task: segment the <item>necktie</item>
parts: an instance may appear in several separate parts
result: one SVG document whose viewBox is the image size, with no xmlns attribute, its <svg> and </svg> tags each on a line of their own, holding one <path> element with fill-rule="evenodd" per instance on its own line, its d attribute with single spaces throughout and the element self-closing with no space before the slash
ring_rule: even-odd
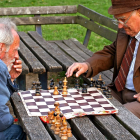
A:
<svg viewBox="0 0 140 140">
<path fill-rule="evenodd" d="M 125 86 L 127 76 L 129 71 L 129 67 L 130 67 L 133 56 L 134 51 L 135 47 L 136 39 L 134 38 L 133 37 L 129 46 L 128 46 L 125 54 L 122 61 L 118 75 L 115 80 L 114 82 L 117 90 L 118 92 L 123 90 Z"/>
</svg>

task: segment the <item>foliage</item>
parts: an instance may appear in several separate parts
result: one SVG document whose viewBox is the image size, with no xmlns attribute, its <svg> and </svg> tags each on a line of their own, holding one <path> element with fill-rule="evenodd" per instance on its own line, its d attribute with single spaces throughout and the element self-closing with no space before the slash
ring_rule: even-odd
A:
<svg viewBox="0 0 140 140">
<path fill-rule="evenodd" d="M 1 7 L 17 7 L 36 6 L 50 6 L 69 5 L 76 5 L 80 4 L 85 6 L 93 10 L 106 16 L 110 17 L 112 16 L 108 14 L 108 8 L 109 8 L 111 4 L 111 0 L 99 0 L 101 1 L 93 0 L 53 0 L 49 1 L 51 0 L 0 0 L 0 3 Z M 43 36 L 46 40 L 59 40 L 71 38 L 75 38 L 81 42 L 82 43 L 84 39 L 86 31 L 87 30 L 83 27 L 79 25 L 75 25 L 69 24 L 71 25 L 44 25 L 42 26 Z M 102 49 L 104 45 L 110 44 L 111 42 L 99 36 L 92 32 L 88 47 L 90 50 L 96 52 L 94 51 L 100 50 Z M 34 30 L 34 27 L 32 26 L 22 26 L 18 27 L 19 32 L 20 31 L 27 31 Z"/>
</svg>

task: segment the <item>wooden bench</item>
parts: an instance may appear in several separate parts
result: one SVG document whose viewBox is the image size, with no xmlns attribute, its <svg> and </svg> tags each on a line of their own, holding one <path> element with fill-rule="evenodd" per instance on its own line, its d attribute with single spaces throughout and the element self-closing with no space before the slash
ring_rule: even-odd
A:
<svg viewBox="0 0 140 140">
<path fill-rule="evenodd" d="M 17 80 L 20 86 L 20 89 L 25 90 L 31 87 L 32 81 L 37 79 L 38 77 L 42 84 L 43 89 L 47 89 L 47 72 L 55 72 L 66 71 L 69 66 L 74 62 L 82 62 L 84 61 L 94 53 L 87 49 L 88 42 L 90 38 L 91 31 L 92 31 L 112 41 L 115 40 L 117 27 L 113 24 L 111 19 L 104 16 L 100 14 L 81 5 L 77 6 L 61 6 L 39 7 L 28 7 L 0 8 L 0 16 L 15 16 L 11 18 L 18 26 L 23 25 L 35 25 L 36 31 L 22 32 L 18 32 L 21 40 L 19 53 L 20 57 L 23 61 L 23 71 L 21 76 Z M 70 140 L 77 139 L 85 140 L 102 139 L 128 139 L 126 140 L 140 139 L 139 128 L 140 124 L 140 120 L 136 117 L 130 112 L 121 105 L 118 101 L 114 99 L 109 100 L 119 109 L 119 113 L 115 115 L 93 116 L 87 116 L 79 118 L 75 118 L 68 121 L 72 128 L 73 136 Z M 19 96 L 17 93 L 14 93 L 11 100 L 16 115 L 19 119 L 19 121 L 22 126 L 31 140 L 44 140 L 55 139 L 59 140 L 60 138 L 51 131 L 48 124 L 44 125 L 42 123 L 38 117 L 30 117 L 28 116 Z M 80 43 L 77 39 L 59 40 L 45 40 L 42 35 L 41 25 L 48 25 L 50 24 L 78 24 L 86 28 L 87 30 L 83 44 Z M 102 77 L 106 84 L 110 84 L 112 77 L 113 71 L 112 69 L 107 71 L 102 72 Z M 56 16 L 58 14 L 63 14 L 66 16 Z M 20 17 L 20 15 L 29 15 L 26 17 Z M 55 16 L 48 16 L 50 14 L 55 14 Z M 68 16 L 68 14 L 76 14 L 75 16 L 71 15 Z M 88 82 L 89 82 L 89 79 L 84 79 Z M 98 75 L 93 78 L 97 79 Z"/>
<path fill-rule="evenodd" d="M 15 23 L 19 26 L 24 25 L 35 25 L 35 31 L 29 31 L 28 33 L 22 32 L 18 32 L 21 40 L 19 54 L 23 62 L 23 71 L 21 76 L 17 80 L 18 83 L 21 90 L 25 90 L 30 88 L 32 81 L 35 81 L 38 77 L 42 84 L 43 89 L 47 89 L 47 72 L 55 72 L 66 71 L 69 66 L 74 62 L 82 62 L 89 58 L 94 53 L 86 48 L 88 46 L 88 42 L 90 38 L 91 31 L 92 31 L 102 36 L 111 41 L 115 40 L 117 27 L 113 24 L 111 19 L 104 16 L 100 14 L 81 5 L 77 6 L 51 6 L 45 7 L 47 6 L 41 7 L 18 7 L 0 8 L 0 16 L 10 16 Z M 82 45 L 78 40 L 74 39 L 49 41 L 50 40 L 44 40 L 42 36 L 42 30 L 41 25 L 48 25 L 52 24 L 78 24 L 88 29 Z M 112 78 L 112 71 L 110 70 L 102 73 L 103 77 L 107 77 L 108 79 L 106 84 L 108 84 Z M 56 16 L 52 16 L 53 13 Z M 22 17 L 26 15 L 28 17 Z M 75 14 L 74 16 L 70 14 Z"/>
</svg>

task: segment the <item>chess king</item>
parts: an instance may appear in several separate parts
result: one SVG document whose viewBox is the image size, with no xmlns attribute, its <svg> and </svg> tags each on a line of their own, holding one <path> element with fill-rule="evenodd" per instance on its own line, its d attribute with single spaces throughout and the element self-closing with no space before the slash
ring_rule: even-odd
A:
<svg viewBox="0 0 140 140">
<path fill-rule="evenodd" d="M 9 110 L 8 106 L 6 104 L 10 97 L 14 91 L 17 91 L 17 86 L 14 81 L 21 73 L 22 71 L 22 64 L 21 60 L 19 60 L 18 50 L 19 48 L 19 44 L 20 40 L 18 35 L 16 31 L 16 26 L 10 19 L 6 18 L 0 18 L 0 140 L 16 139 L 20 140 L 24 140 L 26 139 L 26 135 L 23 131 L 21 127 L 18 125 L 13 124 L 14 119 L 10 113 Z"/>
<path fill-rule="evenodd" d="M 93 77 L 100 72 L 106 70 L 113 68 L 114 68 L 114 72 L 112 82 L 110 85 L 107 85 L 111 88 L 112 94 L 113 96 L 129 110 L 133 113 L 139 118 L 140 118 L 140 67 L 140 33 L 140 0 L 135 0 L 131 1 L 127 0 L 110 0 L 112 1 L 112 5 L 108 10 L 109 14 L 113 15 L 116 20 L 114 20 L 114 23 L 118 25 L 118 31 L 116 39 L 113 43 L 104 47 L 104 49 L 93 54 L 93 56 L 84 62 L 82 63 L 75 63 L 71 65 L 68 69 L 66 73 L 67 77 L 73 76 L 72 75 L 75 70 L 76 72 L 76 77 L 86 72 L 85 76 L 88 77 Z"/>
</svg>

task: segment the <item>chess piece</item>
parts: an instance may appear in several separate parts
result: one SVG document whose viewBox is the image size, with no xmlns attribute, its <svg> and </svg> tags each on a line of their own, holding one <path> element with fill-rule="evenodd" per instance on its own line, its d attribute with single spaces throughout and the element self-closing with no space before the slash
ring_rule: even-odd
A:
<svg viewBox="0 0 140 140">
<path fill-rule="evenodd" d="M 56 127 L 54 132 L 55 134 L 59 134 L 60 130 L 59 126 L 60 128 L 60 126 L 59 122 L 56 122 L 55 124 L 55 128 Z"/>
<path fill-rule="evenodd" d="M 51 89 L 49 85 L 47 88 L 49 91 Z"/>
<path fill-rule="evenodd" d="M 62 93 L 63 95 L 67 95 L 67 85 L 66 87 L 67 83 L 67 80 L 65 76 L 65 79 L 63 81 L 63 89 Z"/>
<path fill-rule="evenodd" d="M 67 129 L 67 125 L 66 118 L 64 116 L 62 123 L 63 126 L 66 131 Z"/>
<path fill-rule="evenodd" d="M 62 86 L 63 82 L 61 81 L 59 81 L 59 89 L 62 89 Z"/>
<path fill-rule="evenodd" d="M 91 78 L 90 81 L 90 85 L 88 86 L 93 87 L 95 86 L 95 82 L 93 78 Z"/>
<path fill-rule="evenodd" d="M 83 84 L 82 94 L 83 93 L 87 93 L 87 84 Z"/>
<path fill-rule="evenodd" d="M 55 113 L 60 114 L 59 102 L 55 102 L 54 104 L 55 108 Z"/>
<path fill-rule="evenodd" d="M 63 136 L 62 135 L 62 133 L 64 129 L 63 125 L 61 128 L 60 126 L 60 130 L 59 137 Z"/>
<path fill-rule="evenodd" d="M 54 86 L 54 80 L 52 78 L 50 81 L 50 88 L 52 89 Z"/>
<path fill-rule="evenodd" d="M 77 77 L 75 80 L 75 87 L 77 90 L 80 86 L 79 85 L 79 79 Z"/>
<path fill-rule="evenodd" d="M 72 137 L 71 128 L 69 126 L 67 129 L 67 135 L 68 137 Z"/>
<path fill-rule="evenodd" d="M 68 140 L 67 131 L 65 130 L 63 130 L 61 136 L 61 140 Z"/>
<path fill-rule="evenodd" d="M 36 89 L 36 82 L 34 81 L 33 80 L 31 89 L 34 90 Z"/>
<path fill-rule="evenodd" d="M 41 96 L 40 91 L 41 87 L 42 88 L 41 83 L 38 78 L 38 81 L 36 83 L 36 94 L 34 95 L 39 96 Z"/>
<path fill-rule="evenodd" d="M 54 90 L 53 95 L 59 95 L 59 93 L 57 89 L 57 86 L 55 86 Z"/>
<path fill-rule="evenodd" d="M 100 73 L 98 80 L 98 84 L 101 85 L 103 84 L 103 81 L 101 77 L 101 75 Z"/>
<path fill-rule="evenodd" d="M 60 122 L 62 125 L 62 119 L 64 115 L 61 113 L 59 114 L 60 118 Z"/>
</svg>

